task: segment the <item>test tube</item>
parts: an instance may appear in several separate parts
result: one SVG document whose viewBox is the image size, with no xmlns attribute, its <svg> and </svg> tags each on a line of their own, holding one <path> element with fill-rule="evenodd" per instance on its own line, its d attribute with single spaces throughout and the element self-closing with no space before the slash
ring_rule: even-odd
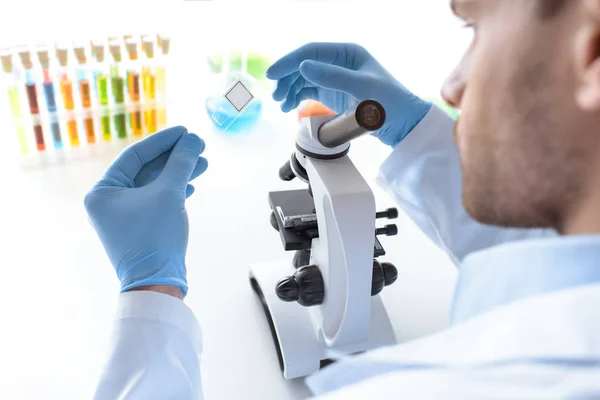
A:
<svg viewBox="0 0 600 400">
<path fill-rule="evenodd" d="M 57 107 L 54 86 L 52 79 L 53 74 L 51 73 L 50 59 L 48 50 L 44 48 L 37 51 L 39 61 L 42 68 L 43 76 L 43 88 L 49 119 L 50 129 L 55 149 L 63 149 L 63 144 L 59 120 L 57 111 Z"/>
<path fill-rule="evenodd" d="M 64 108 L 66 113 L 66 118 L 67 130 L 69 137 L 71 147 L 79 147 L 80 143 L 78 133 L 77 121 L 75 114 L 75 104 L 73 90 L 73 83 L 68 70 L 68 49 L 65 47 L 58 47 L 56 50 L 56 54 L 60 65 L 59 76 L 60 85 Z"/>
<path fill-rule="evenodd" d="M 0 59 L 3 73 L 2 80 L 5 84 L 7 89 L 11 113 L 15 122 L 17 140 L 21 154 L 26 156 L 29 152 L 29 148 L 24 124 L 22 118 L 21 103 L 19 93 L 19 80 L 18 69 L 13 65 L 12 54 L 8 51 L 0 54 Z"/>
<path fill-rule="evenodd" d="M 110 68 L 111 85 L 115 110 L 113 119 L 115 130 L 119 139 L 123 139 L 127 137 L 127 130 L 125 100 L 125 79 L 120 75 L 119 64 L 122 60 L 121 53 L 121 45 L 116 41 L 110 41 L 109 48 L 113 59 L 113 63 Z"/>
<path fill-rule="evenodd" d="M 109 108 L 110 104 L 108 92 L 109 92 L 108 85 L 109 87 L 108 75 L 104 70 L 103 66 L 104 60 L 104 46 L 102 43 L 92 42 L 93 53 L 96 61 L 94 67 L 94 78 L 96 95 L 100 108 L 100 127 L 103 140 L 109 142 L 111 139 L 111 129 L 110 112 Z"/>
<path fill-rule="evenodd" d="M 95 131 L 95 126 L 92 109 L 92 92 L 90 79 L 88 79 L 87 60 L 85 49 L 82 45 L 74 47 L 74 52 L 78 63 L 77 76 L 79 87 L 81 103 L 83 110 L 83 118 L 85 131 L 88 144 L 93 144 L 96 142 Z"/>
<path fill-rule="evenodd" d="M 145 37 L 143 41 L 144 54 L 146 55 L 145 64 L 142 70 L 142 74 L 144 83 L 144 118 L 148 134 L 156 133 L 157 129 L 156 91 L 155 81 L 156 77 L 155 72 L 154 44 L 151 38 Z"/>
<path fill-rule="evenodd" d="M 139 137 L 143 135 L 142 116 L 140 102 L 141 98 L 140 93 L 140 74 L 138 66 L 138 47 L 137 43 L 133 38 L 129 37 L 126 41 L 126 49 L 128 54 L 129 60 L 127 68 L 127 81 L 129 100 L 129 119 L 132 132 L 135 137 Z"/>
<path fill-rule="evenodd" d="M 38 102 L 36 81 L 30 54 L 28 50 L 23 50 L 18 53 L 25 71 L 25 84 L 27 97 L 32 120 L 35 140 L 37 150 L 41 152 L 46 150 L 44 138 L 43 130 L 39 113 L 40 111 Z"/>
<path fill-rule="evenodd" d="M 156 80 L 155 78 L 157 101 L 158 105 L 157 112 L 157 123 L 159 128 L 163 128 L 167 123 L 166 104 L 166 63 L 170 45 L 170 39 L 161 35 L 157 35 L 157 44 L 160 50 L 160 55 L 157 61 L 156 72 Z"/>
</svg>

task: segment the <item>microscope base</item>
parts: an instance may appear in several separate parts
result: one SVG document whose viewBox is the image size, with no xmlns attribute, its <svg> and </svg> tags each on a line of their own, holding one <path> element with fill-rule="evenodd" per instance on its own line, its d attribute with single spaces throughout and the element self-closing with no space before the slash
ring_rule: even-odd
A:
<svg viewBox="0 0 600 400">
<path fill-rule="evenodd" d="M 281 369 L 285 380 L 307 376 L 317 371 L 323 366 L 329 363 L 328 356 L 328 349 L 343 354 L 354 354 L 384 346 L 396 344 L 396 340 L 392 326 L 380 296 L 372 296 L 370 315 L 371 325 L 369 341 L 346 346 L 333 348 L 329 348 L 319 336 L 308 309 L 295 302 L 284 302 L 277 297 L 275 290 L 277 282 L 284 276 L 293 274 L 294 269 L 289 261 L 285 262 L 256 264 L 250 267 L 250 281 L 253 289 L 261 301 L 269 324 L 278 356 Z"/>
</svg>

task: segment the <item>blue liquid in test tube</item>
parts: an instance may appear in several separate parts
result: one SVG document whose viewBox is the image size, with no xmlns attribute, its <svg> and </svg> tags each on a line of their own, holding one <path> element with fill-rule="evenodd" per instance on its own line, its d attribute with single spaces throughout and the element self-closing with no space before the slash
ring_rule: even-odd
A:
<svg viewBox="0 0 600 400">
<path fill-rule="evenodd" d="M 57 149 L 62 149 L 63 147 L 62 139 L 60 130 L 60 126 L 56 112 L 57 108 L 56 105 L 56 101 L 54 87 L 49 74 L 48 70 L 44 70 L 44 78 L 43 89 L 46 101 L 47 106 L 50 116 L 50 126 L 54 147 Z"/>
</svg>

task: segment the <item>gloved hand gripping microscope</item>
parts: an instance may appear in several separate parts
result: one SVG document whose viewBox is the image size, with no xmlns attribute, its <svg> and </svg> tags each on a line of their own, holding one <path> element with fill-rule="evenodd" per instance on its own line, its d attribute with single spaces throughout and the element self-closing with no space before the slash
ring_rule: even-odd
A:
<svg viewBox="0 0 600 400">
<path fill-rule="evenodd" d="M 396 208 L 377 213 L 373 193 L 348 156 L 351 140 L 382 127 L 385 121 L 385 111 L 379 102 L 365 99 L 355 107 L 336 116 L 317 116 L 302 119 L 296 141 L 296 149 L 291 158 L 280 170 L 280 177 L 287 181 L 297 178 L 309 184 L 308 190 L 297 190 L 270 192 L 271 224 L 279 232 L 285 251 L 296 251 L 292 265 L 277 263 L 256 264 L 251 267 L 250 276 L 251 284 L 263 304 L 274 340 L 281 368 L 285 379 L 307 376 L 330 362 L 331 354 L 352 354 L 395 343 L 395 336 L 388 315 L 378 294 L 384 286 L 392 284 L 397 278 L 397 270 L 391 263 L 379 263 L 376 258 L 386 254 L 376 235 L 396 235 L 397 231 L 395 224 L 376 229 L 374 221 L 378 218 L 396 218 L 398 214 Z M 280 279 L 287 270 L 292 276 Z"/>
</svg>

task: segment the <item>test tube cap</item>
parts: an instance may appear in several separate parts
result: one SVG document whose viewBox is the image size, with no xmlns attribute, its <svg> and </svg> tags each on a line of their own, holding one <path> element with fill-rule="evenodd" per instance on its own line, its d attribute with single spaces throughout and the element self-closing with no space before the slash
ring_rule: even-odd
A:
<svg viewBox="0 0 600 400">
<path fill-rule="evenodd" d="M 74 48 L 74 50 L 75 56 L 79 64 L 85 64 L 87 61 L 86 53 L 85 48 L 83 44 L 77 44 Z"/>
<path fill-rule="evenodd" d="M 31 56 L 29 50 L 26 48 L 20 48 L 18 51 L 19 56 L 23 65 L 26 69 L 30 69 L 34 66 L 31 60 Z"/>
<path fill-rule="evenodd" d="M 58 59 L 60 66 L 64 67 L 68 65 L 68 48 L 66 47 L 60 46 L 56 48 L 56 55 Z"/>
<path fill-rule="evenodd" d="M 41 65 L 44 69 L 48 69 L 49 67 L 50 61 L 49 52 L 47 48 L 42 48 L 37 51 L 38 58 Z"/>
<path fill-rule="evenodd" d="M 146 37 L 142 43 L 144 52 L 145 52 L 148 58 L 153 58 L 154 56 L 154 44 L 153 40 L 149 37 Z"/>
<path fill-rule="evenodd" d="M 0 56 L 0 60 L 2 65 L 2 69 L 6 72 L 8 73 L 12 72 L 13 67 L 12 62 L 12 55 L 10 52 L 6 51 L 1 51 Z"/>
<path fill-rule="evenodd" d="M 122 60 L 121 51 L 121 47 L 118 41 L 111 41 L 109 44 L 109 49 L 112 56 L 115 62 L 121 62 Z"/>
<path fill-rule="evenodd" d="M 138 58 L 138 46 L 137 41 L 136 41 L 132 38 L 125 40 L 126 51 L 127 50 L 130 60 L 137 60 Z"/>
<path fill-rule="evenodd" d="M 160 36 L 160 42 L 159 47 L 160 47 L 162 52 L 164 55 L 168 54 L 170 47 L 170 38 L 164 36 Z"/>
<path fill-rule="evenodd" d="M 105 47 L 103 43 L 99 42 L 92 42 L 92 46 L 93 52 L 97 61 L 100 62 L 104 62 L 105 52 Z"/>
</svg>

